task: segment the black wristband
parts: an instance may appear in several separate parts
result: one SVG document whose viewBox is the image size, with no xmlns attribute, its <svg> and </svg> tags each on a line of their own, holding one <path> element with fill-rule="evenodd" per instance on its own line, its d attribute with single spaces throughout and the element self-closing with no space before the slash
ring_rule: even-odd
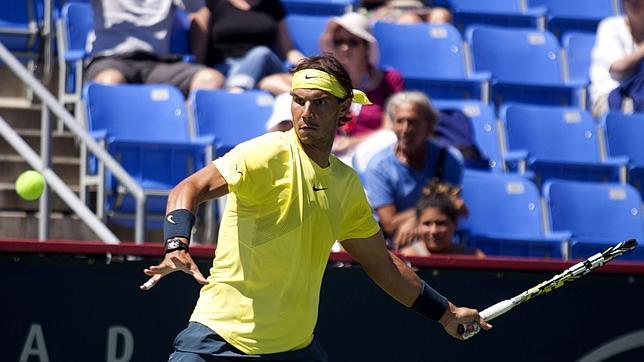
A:
<svg viewBox="0 0 644 362">
<path fill-rule="evenodd" d="M 425 282 L 423 280 L 423 283 L 420 294 L 414 303 L 411 308 L 423 315 L 433 320 L 438 321 L 442 316 L 448 307 L 449 302 L 446 297 L 443 296 Z"/>
<path fill-rule="evenodd" d="M 195 216 L 188 209 L 176 209 L 167 214 L 164 220 L 164 225 L 163 229 L 164 237 L 164 241 L 166 241 L 176 237 L 181 237 L 185 238 L 189 241 L 190 239 L 192 228 L 195 222 Z"/>
</svg>

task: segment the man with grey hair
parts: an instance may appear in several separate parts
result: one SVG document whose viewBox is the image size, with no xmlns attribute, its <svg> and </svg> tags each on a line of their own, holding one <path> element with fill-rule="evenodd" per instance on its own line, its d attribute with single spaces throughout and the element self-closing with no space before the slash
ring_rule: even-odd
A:
<svg viewBox="0 0 644 362">
<path fill-rule="evenodd" d="M 420 197 L 422 188 L 435 178 L 457 185 L 461 184 L 464 168 L 462 158 L 458 150 L 450 147 L 444 147 L 431 140 L 438 118 L 438 114 L 425 94 L 417 91 L 407 91 L 395 94 L 387 101 L 386 112 L 396 137 L 396 142 L 381 151 L 371 159 L 364 174 L 365 185 L 370 203 L 377 213 L 383 230 L 393 242 L 392 248 L 396 249 L 414 240 L 416 236 L 415 206 Z"/>
</svg>

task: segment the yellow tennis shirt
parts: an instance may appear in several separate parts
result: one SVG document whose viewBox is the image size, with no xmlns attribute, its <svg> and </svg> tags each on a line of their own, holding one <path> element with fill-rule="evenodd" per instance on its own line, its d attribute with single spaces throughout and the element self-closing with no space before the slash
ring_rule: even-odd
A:
<svg viewBox="0 0 644 362">
<path fill-rule="evenodd" d="M 229 193 L 219 232 L 218 245 L 207 285 L 202 288 L 199 299 L 190 320 L 204 324 L 215 331 L 235 347 L 248 354 L 265 354 L 300 349 L 311 343 L 317 318 L 320 288 L 331 247 L 334 241 L 373 236 L 380 228 L 373 218 L 361 184 L 355 172 L 332 155 L 329 167 L 321 168 L 305 154 L 294 131 L 268 133 L 239 145 L 213 162 L 228 183 Z"/>
</svg>

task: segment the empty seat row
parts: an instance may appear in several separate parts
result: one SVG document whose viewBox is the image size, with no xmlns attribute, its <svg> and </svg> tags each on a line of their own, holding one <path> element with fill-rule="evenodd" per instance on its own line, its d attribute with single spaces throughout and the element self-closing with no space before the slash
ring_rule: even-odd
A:
<svg viewBox="0 0 644 362">
<path fill-rule="evenodd" d="M 452 10 L 454 14 L 454 22 L 460 29 L 464 29 L 473 24 L 481 24 L 510 27 L 529 27 L 541 29 L 545 28 L 560 36 L 569 31 L 577 31 L 594 32 L 599 22 L 606 17 L 621 14 L 620 0 L 490 0 L 485 1 L 471 0 L 434 0 L 432 4 L 444 6 Z"/>
<path fill-rule="evenodd" d="M 90 83 L 84 87 L 83 96 L 87 109 L 87 125 L 91 133 L 143 188 L 148 196 L 148 208 L 151 227 L 159 227 L 165 210 L 167 192 L 180 181 L 206 165 L 213 158 L 224 153 L 239 143 L 265 133 L 265 123 L 272 111 L 273 97 L 264 91 L 249 91 L 242 93 L 232 93 L 222 90 L 198 90 L 191 95 L 191 115 L 186 107 L 184 97 L 178 89 L 168 85 L 121 85 L 115 86 Z M 82 193 L 94 186 L 98 192 L 97 209 L 99 214 L 115 222 L 130 223 L 135 207 L 133 198 L 124 192 L 116 179 L 90 156 L 81 178 Z"/>
<path fill-rule="evenodd" d="M 532 181 L 519 175 L 487 173 L 467 171 L 465 175 L 463 189 L 463 198 L 468 206 L 469 216 L 462 224 L 468 245 L 482 249 L 486 254 L 513 256 L 586 258 L 618 242 L 632 238 L 641 240 L 643 229 L 640 194 L 630 185 L 611 183 L 600 183 L 559 180 L 551 180 L 543 186 L 542 194 Z M 639 246 L 635 251 L 625 255 L 626 259 L 644 259 L 644 246 Z"/>
</svg>

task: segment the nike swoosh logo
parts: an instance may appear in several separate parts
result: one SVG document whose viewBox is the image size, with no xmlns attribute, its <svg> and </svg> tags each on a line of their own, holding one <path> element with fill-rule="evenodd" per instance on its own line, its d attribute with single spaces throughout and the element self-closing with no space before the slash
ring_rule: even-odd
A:
<svg viewBox="0 0 644 362">
<path fill-rule="evenodd" d="M 176 223 L 173 219 L 173 215 L 168 215 L 167 218 L 168 221 L 173 224 L 177 224 Z"/>
<path fill-rule="evenodd" d="M 319 191 L 326 190 L 329 188 L 323 187 L 319 187 L 313 186 L 313 191 Z"/>
<path fill-rule="evenodd" d="M 305 79 L 309 79 L 320 78 L 316 76 L 310 76 L 307 74 L 304 75 Z"/>
</svg>

